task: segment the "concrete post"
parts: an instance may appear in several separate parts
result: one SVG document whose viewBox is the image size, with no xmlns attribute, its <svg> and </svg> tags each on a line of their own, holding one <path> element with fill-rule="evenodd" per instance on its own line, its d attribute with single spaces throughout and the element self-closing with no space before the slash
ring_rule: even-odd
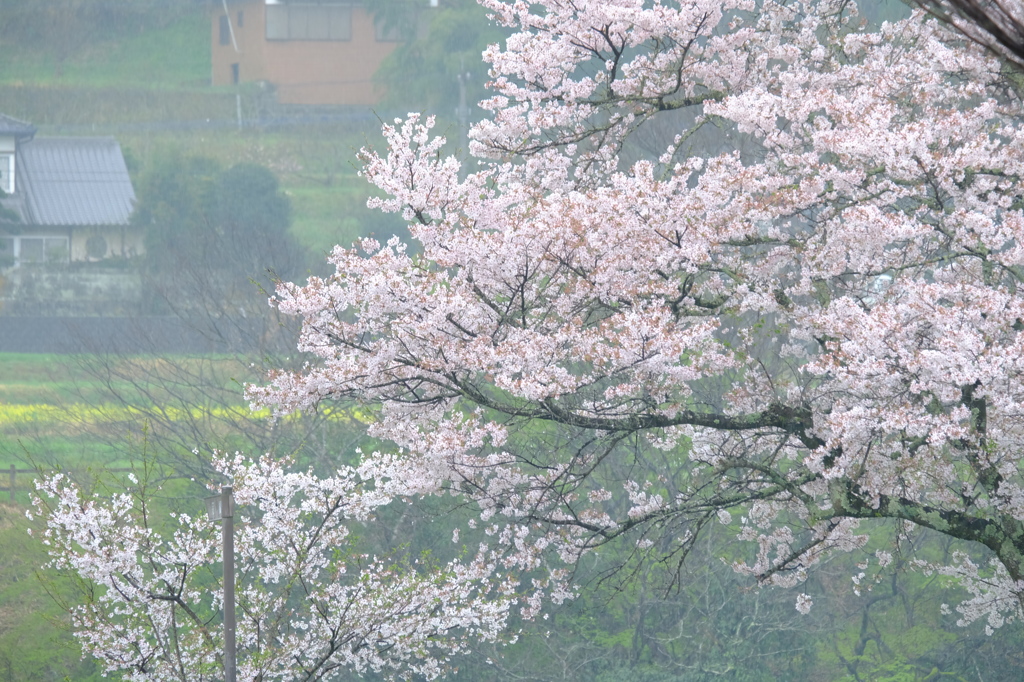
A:
<svg viewBox="0 0 1024 682">
<path fill-rule="evenodd" d="M 236 629 L 233 518 L 233 490 L 231 486 L 222 486 L 222 532 L 224 587 L 224 656 L 225 682 L 236 682 Z"/>
</svg>

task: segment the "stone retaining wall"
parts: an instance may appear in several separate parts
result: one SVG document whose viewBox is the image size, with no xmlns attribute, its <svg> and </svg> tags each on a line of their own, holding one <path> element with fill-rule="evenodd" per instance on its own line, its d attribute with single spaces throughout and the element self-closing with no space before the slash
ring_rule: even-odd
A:
<svg viewBox="0 0 1024 682">
<path fill-rule="evenodd" d="M 0 315 L 72 317 L 139 315 L 142 298 L 142 287 L 139 273 L 130 270 L 99 268 L 77 269 L 73 267 L 23 266 L 6 270 L 0 276 Z"/>
</svg>

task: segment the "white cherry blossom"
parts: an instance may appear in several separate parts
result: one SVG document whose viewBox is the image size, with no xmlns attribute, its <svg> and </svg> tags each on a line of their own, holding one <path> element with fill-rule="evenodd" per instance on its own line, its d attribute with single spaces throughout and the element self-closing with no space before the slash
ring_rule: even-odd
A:
<svg viewBox="0 0 1024 682">
<path fill-rule="evenodd" d="M 407 218 L 414 244 L 369 241 L 331 253 L 335 275 L 279 286 L 274 303 L 303 322 L 298 349 L 314 358 L 301 373 L 277 372 L 247 391 L 252 403 L 283 415 L 336 400 L 373 406 L 370 434 L 384 444 L 351 470 L 321 482 L 265 463 L 224 465 L 276 523 L 249 532 L 247 560 L 283 583 L 301 563 L 283 537 L 332 508 L 331 547 L 344 545 L 345 520 L 361 520 L 391 501 L 446 495 L 475 512 L 464 530 L 482 543 L 471 560 L 420 573 L 385 564 L 320 558 L 300 569 L 347 578 L 316 586 L 309 614 L 279 620 L 299 661 L 267 657 L 267 675 L 314 666 L 313 658 L 362 670 L 390 669 L 430 676 L 471 637 L 495 638 L 510 611 L 528 617 L 573 594 L 572 567 L 582 556 L 617 538 L 651 557 L 682 557 L 704 528 L 731 515 L 752 552 L 734 567 L 767 584 L 797 586 L 829 553 L 862 551 L 874 520 L 891 519 L 945 533 L 973 554 L 939 569 L 964 580 L 973 597 L 960 606 L 965 622 L 984 618 L 990 627 L 1020 616 L 1024 565 L 1024 185 L 1024 129 L 1018 85 L 992 56 L 920 14 L 869 31 L 848 2 L 585 0 L 480 0 L 515 35 L 484 53 L 491 66 L 490 117 L 471 130 L 472 173 L 444 153 L 430 118 L 412 115 L 384 126 L 385 148 L 362 150 L 363 175 L 386 195 L 370 204 Z M 166 596 L 213 552 L 209 524 L 187 519 L 172 542 L 128 521 L 134 501 L 83 502 L 71 488 L 52 482 L 51 538 L 57 563 L 107 588 L 77 621 L 84 643 L 112 669 L 147 670 L 156 665 L 209 669 L 216 649 L 198 627 L 179 661 L 162 638 L 181 613 Z M 300 489 L 335 506 L 296 509 L 286 491 Z M 269 589 L 247 598 L 266 614 L 284 608 Z M 140 548 L 154 546 L 155 556 L 196 560 L 140 565 Z M 257 650 L 261 638 L 249 630 L 242 639 Z M 809 610 L 812 598 L 800 594 L 795 608 Z"/>
<path fill-rule="evenodd" d="M 898 519 L 947 534 L 998 560 L 1008 595 L 1024 577 L 1024 486 L 1019 469 L 1024 413 L 1024 214 L 1024 141 L 1019 94 L 992 56 L 921 14 L 868 31 L 848 3 L 647 2 L 642 0 L 544 1 L 481 0 L 498 20 L 518 31 L 502 46 L 491 46 L 490 117 L 471 132 L 476 171 L 459 181 L 459 163 L 443 156 L 430 120 L 413 115 L 385 127 L 386 151 L 363 150 L 364 176 L 388 195 L 371 203 L 409 218 L 415 249 L 393 241 L 333 251 L 334 277 L 279 288 L 276 303 L 304 320 L 300 349 L 318 358 L 305 372 L 275 374 L 248 396 L 280 414 L 346 398 L 380 406 L 371 434 L 392 446 L 362 456 L 361 473 L 389 495 L 455 495 L 475 505 L 501 565 L 521 571 L 550 570 L 624 534 L 649 552 L 682 552 L 709 520 L 740 513 L 740 536 L 758 546 L 751 563 L 736 566 L 766 583 L 795 585 L 829 552 L 860 550 L 873 519 Z M 657 130 L 662 148 L 648 150 Z"/>
</svg>

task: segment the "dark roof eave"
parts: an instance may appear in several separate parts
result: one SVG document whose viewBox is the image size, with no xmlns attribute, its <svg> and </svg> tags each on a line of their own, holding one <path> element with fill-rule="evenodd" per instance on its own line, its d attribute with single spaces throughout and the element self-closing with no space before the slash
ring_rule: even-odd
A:
<svg viewBox="0 0 1024 682">
<path fill-rule="evenodd" d="M 0 134 L 13 136 L 20 141 L 31 140 L 35 135 L 37 131 L 35 126 L 26 122 L 4 114 L 0 114 Z"/>
</svg>

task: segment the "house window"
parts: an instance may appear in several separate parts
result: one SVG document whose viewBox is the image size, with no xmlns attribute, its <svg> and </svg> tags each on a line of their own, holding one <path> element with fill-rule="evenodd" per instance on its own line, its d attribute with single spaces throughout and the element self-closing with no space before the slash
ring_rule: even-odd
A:
<svg viewBox="0 0 1024 682">
<path fill-rule="evenodd" d="M 351 41 L 352 5 L 295 3 L 286 5 L 266 5 L 266 39 L 272 40 L 319 41 Z"/>
<path fill-rule="evenodd" d="M 8 265 L 48 263 L 67 263 L 69 260 L 68 237 L 38 236 L 14 236 L 0 238 L 0 268 Z"/>
<path fill-rule="evenodd" d="M 10 194 L 14 192 L 13 171 L 13 154 L 0 154 L 0 189 L 5 193 Z"/>
<path fill-rule="evenodd" d="M 22 263 L 42 263 L 46 262 L 45 238 L 41 237 L 24 237 L 19 239 L 18 261 Z"/>
<path fill-rule="evenodd" d="M 236 26 L 241 29 L 244 25 L 244 13 L 241 9 L 237 13 L 237 17 Z"/>
<path fill-rule="evenodd" d="M 267 5 L 266 10 L 265 33 L 266 40 L 285 40 L 289 38 L 288 6 L 276 5 Z"/>
<path fill-rule="evenodd" d="M 226 14 L 219 17 L 219 44 L 222 46 L 226 46 L 231 44 L 231 30 L 229 22 L 229 18 Z"/>
<path fill-rule="evenodd" d="M 231 63 L 231 78 L 232 84 L 238 85 L 240 81 L 240 76 L 239 63 Z"/>
</svg>

